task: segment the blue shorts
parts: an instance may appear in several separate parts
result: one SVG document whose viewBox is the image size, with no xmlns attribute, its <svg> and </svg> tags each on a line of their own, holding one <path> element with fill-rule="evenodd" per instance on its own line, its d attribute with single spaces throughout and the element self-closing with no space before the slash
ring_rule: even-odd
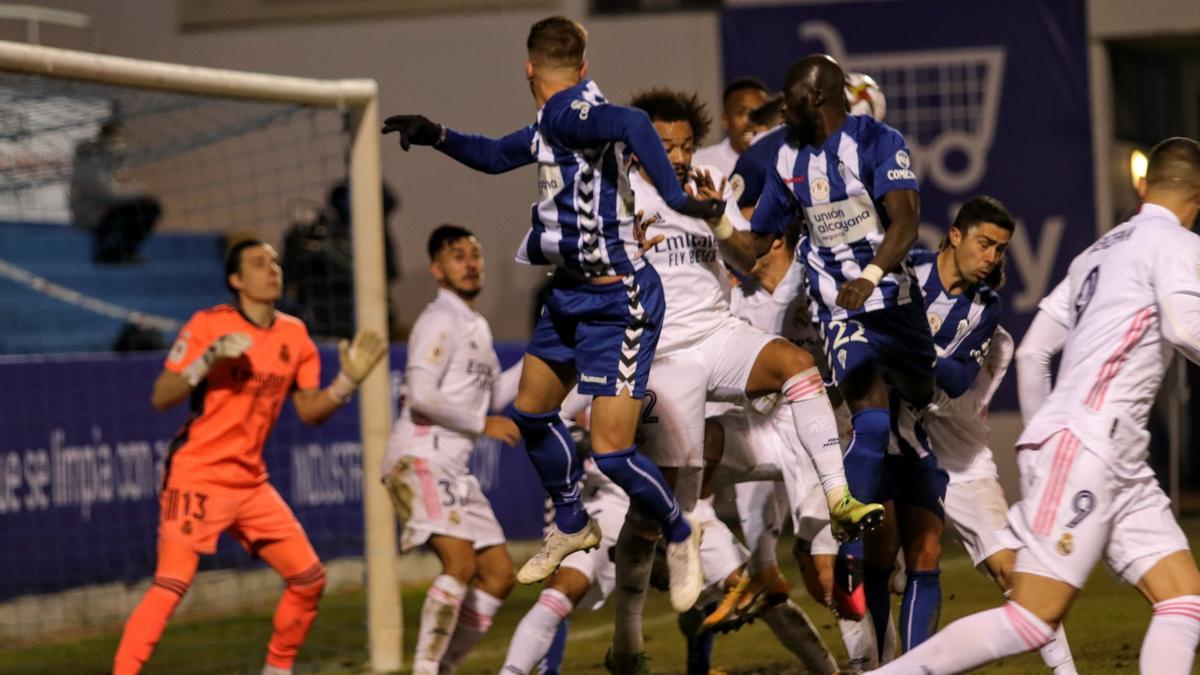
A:
<svg viewBox="0 0 1200 675">
<path fill-rule="evenodd" d="M 551 291 L 536 324 L 526 352 L 545 361 L 574 365 L 577 375 L 578 389 L 581 394 L 596 396 L 614 396 L 627 390 L 634 398 L 643 398 L 664 317 L 665 301 L 660 277 L 648 262 L 641 269 L 617 282 L 606 284 L 592 284 L 560 272 L 555 274 Z"/>
<path fill-rule="evenodd" d="M 936 360 L 936 351 L 931 331 L 920 302 L 915 301 L 904 305 L 858 314 L 849 319 L 822 321 L 821 326 L 825 349 L 835 384 L 841 385 L 848 375 L 867 364 L 874 364 L 882 371 L 893 370 L 917 377 L 932 377 Z"/>
<path fill-rule="evenodd" d="M 895 455 L 890 453 L 885 456 L 882 479 L 875 500 L 882 503 L 893 499 L 898 506 L 912 506 L 925 508 L 936 514 L 940 520 L 945 520 L 944 501 L 949 479 L 947 472 L 938 465 L 934 456 L 928 454 L 922 457 L 910 454 Z"/>
</svg>

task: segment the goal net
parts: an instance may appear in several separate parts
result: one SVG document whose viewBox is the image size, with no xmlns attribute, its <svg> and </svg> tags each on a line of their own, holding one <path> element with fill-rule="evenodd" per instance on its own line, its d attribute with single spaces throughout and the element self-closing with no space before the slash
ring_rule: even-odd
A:
<svg viewBox="0 0 1200 675">
<path fill-rule="evenodd" d="M 195 310 L 229 301 L 221 262 L 228 245 L 257 237 L 276 247 L 285 271 L 285 295 L 279 308 L 304 319 L 321 346 L 323 383 L 338 371 L 332 339 L 351 335 L 357 325 L 388 333 L 374 82 L 360 80 L 320 81 L 190 68 L 0 42 L 0 326 L 0 405 L 4 419 L 0 454 L 0 672 L 107 671 L 123 623 L 153 575 L 161 473 L 167 444 L 184 420 L 187 405 L 159 414 L 149 406 L 150 387 L 179 328 Z M 399 618 L 394 579 L 389 580 L 391 516 L 375 473 L 389 423 L 391 394 L 386 369 L 376 369 L 358 399 L 319 429 L 301 425 L 288 405 L 265 447 L 270 479 L 299 517 L 330 575 L 325 600 L 298 666 L 306 669 L 351 666 L 399 667 Z M 156 672 L 249 672 L 261 667 L 282 580 L 225 536 L 215 555 L 202 559 L 201 570 L 148 665 Z M 382 588 L 365 591 L 364 498 L 380 561 L 366 579 Z M 373 595 L 373 619 L 365 622 L 362 609 Z"/>
</svg>

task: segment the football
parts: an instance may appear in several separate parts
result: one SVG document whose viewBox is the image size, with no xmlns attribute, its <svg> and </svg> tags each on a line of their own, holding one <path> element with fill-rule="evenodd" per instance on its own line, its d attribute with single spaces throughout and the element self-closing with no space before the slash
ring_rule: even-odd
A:
<svg viewBox="0 0 1200 675">
<path fill-rule="evenodd" d="M 845 93 L 850 113 L 856 115 L 869 115 L 882 122 L 886 111 L 886 99 L 883 91 L 874 79 L 868 75 L 861 73 L 848 73 L 846 77 Z"/>
</svg>

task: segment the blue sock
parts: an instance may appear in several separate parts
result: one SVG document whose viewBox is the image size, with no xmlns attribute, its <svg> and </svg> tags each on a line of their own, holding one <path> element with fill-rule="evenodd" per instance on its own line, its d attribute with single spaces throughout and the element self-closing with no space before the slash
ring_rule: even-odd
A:
<svg viewBox="0 0 1200 675">
<path fill-rule="evenodd" d="M 864 561 L 863 567 L 864 573 L 864 589 L 867 608 L 874 625 L 877 641 L 877 649 L 881 658 L 890 616 L 890 578 L 894 568 L 890 566 L 885 568 L 877 567 Z"/>
<path fill-rule="evenodd" d="M 529 414 L 513 408 L 513 419 L 519 428 L 530 459 L 555 507 L 555 522 L 558 529 L 565 533 L 578 532 L 586 526 L 589 517 L 582 503 L 579 483 L 583 474 L 582 462 L 578 458 L 572 438 L 557 410 L 542 414 Z"/>
<path fill-rule="evenodd" d="M 687 650 L 686 669 L 687 675 L 708 675 L 711 670 L 712 653 L 715 639 L 715 634 L 711 631 L 701 631 L 699 634 L 687 637 Z M 712 603 L 702 609 L 706 617 L 717 609 L 717 603 Z"/>
<path fill-rule="evenodd" d="M 620 451 L 606 454 L 594 454 L 593 459 L 599 469 L 628 495 L 632 505 L 637 507 L 639 511 L 657 521 L 670 542 L 677 543 L 685 540 L 691 533 L 691 529 L 683 515 L 679 506 L 658 467 L 631 447 Z"/>
<path fill-rule="evenodd" d="M 909 570 L 900 614 L 900 639 L 903 651 L 907 652 L 923 642 L 935 633 L 939 622 L 942 597 L 940 581 L 940 570 L 924 571 L 913 571 Z"/>
<path fill-rule="evenodd" d="M 853 438 L 844 458 L 844 464 L 848 485 L 852 494 L 862 502 L 875 502 L 881 480 L 884 460 L 889 440 L 891 419 L 889 411 L 883 408 L 870 408 L 855 413 L 852 418 Z"/>
<path fill-rule="evenodd" d="M 542 666 L 541 675 L 559 675 L 562 671 L 562 665 L 565 654 L 568 632 L 569 634 L 569 618 L 561 621 L 555 635 L 550 647 L 543 661 Z"/>
</svg>

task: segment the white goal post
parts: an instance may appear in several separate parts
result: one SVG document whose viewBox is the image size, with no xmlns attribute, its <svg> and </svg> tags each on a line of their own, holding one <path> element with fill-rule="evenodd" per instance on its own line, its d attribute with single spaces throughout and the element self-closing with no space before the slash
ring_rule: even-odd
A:
<svg viewBox="0 0 1200 675">
<path fill-rule="evenodd" d="M 349 112 L 351 146 L 349 164 L 354 294 L 357 326 L 388 335 L 388 316 L 381 191 L 379 118 L 376 81 L 367 79 L 319 80 L 179 65 L 0 41 L 0 70 L 127 87 L 277 103 L 289 103 L 331 108 Z M 377 672 L 399 670 L 402 662 L 402 630 L 399 592 L 395 566 L 396 548 L 394 519 L 389 499 L 380 485 L 380 467 L 391 425 L 391 399 L 387 359 L 363 382 L 360 392 L 367 616 L 370 669 Z"/>
</svg>

